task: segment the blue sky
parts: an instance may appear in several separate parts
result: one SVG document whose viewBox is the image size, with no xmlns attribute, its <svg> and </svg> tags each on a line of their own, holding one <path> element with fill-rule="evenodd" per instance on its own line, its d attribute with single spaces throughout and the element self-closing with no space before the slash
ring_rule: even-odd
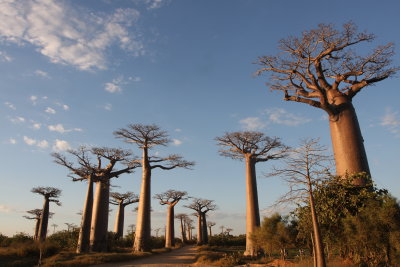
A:
<svg viewBox="0 0 400 267">
<path fill-rule="evenodd" d="M 267 76 L 255 77 L 257 56 L 276 54 L 278 40 L 315 27 L 320 23 L 332 23 L 339 26 L 351 20 L 361 29 L 377 34 L 376 40 L 362 48 L 370 49 L 379 44 L 395 42 L 397 52 L 400 44 L 398 11 L 400 7 L 399 1 L 313 1 L 210 0 L 54 1 L 20 1 L 2 0 L 0 4 L 0 141 L 1 150 L 0 232 L 9 235 L 22 231 L 32 234 L 33 222 L 22 218 L 26 210 L 42 207 L 42 197 L 29 192 L 34 186 L 53 186 L 62 189 L 62 207 L 50 206 L 55 215 L 50 224 L 58 224 L 58 230 L 65 229 L 65 223 L 79 224 L 81 218 L 76 213 L 82 209 L 86 187 L 84 183 L 70 181 L 67 170 L 53 163 L 50 153 L 84 145 L 120 147 L 130 149 L 139 155 L 137 148 L 114 138 L 112 132 L 130 123 L 157 124 L 169 133 L 174 142 L 167 148 L 157 148 L 152 152 L 161 154 L 178 153 L 198 164 L 191 170 L 154 171 L 152 181 L 152 193 L 160 193 L 170 189 L 185 190 L 192 196 L 216 200 L 219 209 L 210 214 L 210 220 L 233 229 L 236 235 L 245 231 L 245 176 L 243 163 L 219 156 L 214 138 L 227 131 L 260 130 L 271 136 L 279 136 L 286 145 L 296 146 L 301 137 L 318 137 L 330 148 L 329 128 L 323 112 L 301 104 L 282 101 L 282 95 L 270 91 L 264 84 L 269 80 Z M 354 100 L 363 134 L 373 177 L 379 187 L 388 188 L 394 196 L 400 197 L 398 153 L 400 138 L 399 78 L 395 77 L 365 89 Z M 257 166 L 260 209 L 263 215 L 268 215 L 275 200 L 288 189 L 279 178 L 262 178 L 275 163 L 268 162 Z M 113 181 L 115 191 L 140 193 L 140 169 L 133 174 L 124 175 Z M 165 207 L 153 201 L 152 229 L 163 228 L 165 220 Z M 136 223 L 133 206 L 128 206 L 125 225 Z M 191 213 L 180 203 L 177 207 L 177 212 Z M 393 58 L 393 65 L 400 65 L 400 59 L 397 53 Z M 112 211 L 108 228 L 113 229 L 114 215 Z"/>
</svg>

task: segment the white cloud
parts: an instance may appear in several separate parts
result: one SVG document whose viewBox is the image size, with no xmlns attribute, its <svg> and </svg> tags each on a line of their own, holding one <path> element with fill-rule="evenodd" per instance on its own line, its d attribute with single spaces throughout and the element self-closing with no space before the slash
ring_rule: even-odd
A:
<svg viewBox="0 0 400 267">
<path fill-rule="evenodd" d="M 68 132 L 77 131 L 79 132 L 83 130 L 81 128 L 65 129 L 63 125 L 61 124 L 57 124 L 55 125 L 49 125 L 48 128 L 50 131 L 60 132 L 58 133 L 64 133 Z"/>
<path fill-rule="evenodd" d="M 252 131 L 259 130 L 265 128 L 267 124 L 261 121 L 261 119 L 257 117 L 249 117 L 239 121 L 239 122 L 245 130 Z"/>
<path fill-rule="evenodd" d="M 14 144 L 12 145 L 17 144 L 17 140 L 13 138 L 10 138 L 8 141 L 9 144 Z"/>
<path fill-rule="evenodd" d="M 63 151 L 67 150 L 71 148 L 68 142 L 64 140 L 62 140 L 56 139 L 54 144 L 52 148 L 53 148 L 54 151 Z"/>
<path fill-rule="evenodd" d="M 16 211 L 15 209 L 11 207 L 6 205 L 0 204 L 0 212 L 3 213 L 10 213 Z"/>
<path fill-rule="evenodd" d="M 55 114 L 56 112 L 53 108 L 47 107 L 45 111 L 47 113 L 51 114 Z"/>
<path fill-rule="evenodd" d="M 10 118 L 10 121 L 13 123 L 24 123 L 26 121 L 24 117 L 22 117 L 16 116 L 18 117 Z"/>
<path fill-rule="evenodd" d="M 13 104 L 9 102 L 5 102 L 4 104 L 9 108 L 15 110 L 16 110 L 16 108 Z"/>
<path fill-rule="evenodd" d="M 381 118 L 381 122 L 380 125 L 385 127 L 392 133 L 396 135 L 396 137 L 400 137 L 400 117 L 399 112 L 395 111 L 391 111 L 393 110 L 390 108 L 386 108 L 385 115 Z"/>
<path fill-rule="evenodd" d="M 113 14 L 96 13 L 90 10 L 74 8 L 65 1 L 43 0 L 31 1 L 27 0 L 13 1 L 0 1 L 0 38 L 6 41 L 19 44 L 28 43 L 36 47 L 38 52 L 47 57 L 54 63 L 71 65 L 81 70 L 106 69 L 106 50 L 114 44 L 136 56 L 144 53 L 143 45 L 139 35 L 133 34 L 133 25 L 141 15 L 137 10 L 130 8 L 114 10 Z M 160 3 L 155 3 L 151 6 L 158 6 Z"/>
<path fill-rule="evenodd" d="M 31 146 L 36 144 L 38 142 L 34 139 L 32 139 L 26 136 L 23 136 L 23 140 L 26 144 Z"/>
<path fill-rule="evenodd" d="M 38 98 L 37 96 L 33 95 L 31 96 L 30 97 L 31 102 L 32 100 L 33 105 L 36 105 L 37 102 L 36 102 Z"/>
<path fill-rule="evenodd" d="M 129 77 L 128 80 L 134 82 L 140 82 L 142 80 L 141 77 L 135 76 L 133 77 Z"/>
<path fill-rule="evenodd" d="M 267 108 L 266 113 L 268 116 L 269 121 L 273 122 L 271 123 L 282 124 L 288 126 L 295 126 L 310 122 L 311 120 L 288 112 L 284 109 L 280 108 L 271 108 L 273 109 L 268 109 Z"/>
<path fill-rule="evenodd" d="M 182 141 L 177 139 L 172 139 L 172 141 L 173 145 L 178 146 L 182 144 Z"/>
<path fill-rule="evenodd" d="M 68 105 L 64 104 L 62 106 L 65 111 L 66 109 L 66 111 L 70 109 L 70 107 Z"/>
<path fill-rule="evenodd" d="M 37 130 L 41 128 L 41 124 L 39 123 L 33 123 L 33 128 Z"/>
<path fill-rule="evenodd" d="M 175 131 L 178 132 L 182 132 L 182 129 L 178 128 L 176 128 Z"/>
<path fill-rule="evenodd" d="M 121 92 L 122 90 L 120 86 L 114 83 L 107 83 L 106 82 L 105 87 L 104 89 L 109 92 L 112 93 Z"/>
<path fill-rule="evenodd" d="M 170 1 L 162 0 L 145 0 L 145 4 L 146 3 L 148 7 L 146 8 L 151 9 L 156 9 L 161 7 L 167 3 L 168 2 Z"/>
<path fill-rule="evenodd" d="M 50 77 L 48 73 L 44 71 L 40 70 L 36 70 L 35 73 L 37 76 L 41 76 L 40 77 L 49 79 Z"/>
<path fill-rule="evenodd" d="M 38 141 L 37 144 L 38 147 L 43 149 L 48 147 L 49 144 L 48 143 L 46 140 L 41 140 L 43 141 Z"/>
<path fill-rule="evenodd" d="M 0 51 L 0 62 L 11 62 L 13 60 L 6 52 L 2 51 Z"/>
<path fill-rule="evenodd" d="M 104 109 L 108 111 L 111 111 L 112 109 L 112 104 L 107 103 L 106 105 L 105 103 Z"/>
</svg>

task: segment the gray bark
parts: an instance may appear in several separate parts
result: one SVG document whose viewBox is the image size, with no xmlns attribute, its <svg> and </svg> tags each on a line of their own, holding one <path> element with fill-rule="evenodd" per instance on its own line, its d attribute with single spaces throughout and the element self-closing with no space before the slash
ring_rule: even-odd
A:
<svg viewBox="0 0 400 267">
<path fill-rule="evenodd" d="M 47 234 L 48 223 L 49 213 L 49 198 L 45 196 L 44 201 L 43 208 L 40 221 L 39 231 L 38 235 L 39 239 L 39 241 L 43 242 L 46 238 Z"/>
<path fill-rule="evenodd" d="M 202 245 L 203 243 L 202 224 L 201 212 L 198 212 L 198 217 L 197 215 L 198 220 L 198 224 L 197 239 L 197 245 Z"/>
<path fill-rule="evenodd" d="M 166 231 L 165 242 L 166 240 L 165 246 L 166 248 L 170 248 L 174 246 L 175 245 L 174 228 L 174 205 L 169 205 L 168 207 L 167 214 Z"/>
<path fill-rule="evenodd" d="M 110 184 L 108 180 L 96 182 L 96 189 L 94 202 L 93 209 L 93 215 L 91 224 L 90 243 L 90 250 L 97 252 L 103 252 L 107 251 L 107 233 L 108 227 L 109 205 L 109 188 Z"/>
<path fill-rule="evenodd" d="M 123 236 L 124 218 L 124 209 L 125 207 L 121 200 L 118 206 L 118 210 L 116 215 L 115 228 L 114 226 L 115 238 L 117 239 L 121 238 Z"/>
</svg>

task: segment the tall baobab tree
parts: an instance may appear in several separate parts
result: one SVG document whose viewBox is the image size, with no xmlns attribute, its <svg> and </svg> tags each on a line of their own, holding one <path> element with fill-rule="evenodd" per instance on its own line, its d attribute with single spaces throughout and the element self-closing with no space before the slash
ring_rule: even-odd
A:
<svg viewBox="0 0 400 267">
<path fill-rule="evenodd" d="M 139 199 L 137 195 L 132 192 L 120 193 L 116 192 L 112 192 L 110 195 L 112 199 L 110 200 L 110 204 L 116 205 L 118 206 L 118 210 L 116 216 L 114 231 L 115 233 L 115 238 L 118 239 L 122 237 L 123 236 L 124 220 L 124 215 L 125 207 L 131 204 L 139 202 Z"/>
<path fill-rule="evenodd" d="M 188 216 L 187 215 L 184 219 L 185 226 L 187 233 L 187 240 L 192 241 L 193 237 L 192 236 L 192 230 L 194 229 L 193 224 L 194 221 Z"/>
<path fill-rule="evenodd" d="M 375 37 L 372 33 L 358 32 L 356 27 L 352 22 L 343 25 L 343 31 L 336 30 L 332 25 L 320 24 L 317 29 L 303 32 L 301 37 L 290 37 L 280 41 L 279 49 L 281 50 L 277 56 L 264 56 L 259 58 L 258 63 L 262 66 L 257 73 L 271 73 L 271 81 L 269 85 L 271 89 L 283 92 L 285 101 L 292 101 L 306 104 L 324 110 L 329 116 L 330 131 L 336 166 L 337 175 L 344 176 L 362 172 L 369 173 L 369 167 L 359 124 L 352 101 L 355 96 L 364 88 L 393 76 L 399 68 L 391 66 L 391 58 L 394 53 L 394 48 L 392 43 L 377 47 L 371 53 L 364 55 L 357 55 L 355 49 L 360 43 L 371 42 Z M 363 185 L 366 181 L 360 180 L 356 184 Z"/>
<path fill-rule="evenodd" d="M 159 126 L 153 125 L 131 124 L 126 127 L 114 132 L 115 136 L 129 143 L 135 143 L 142 151 L 142 160 L 141 164 L 142 170 L 142 180 L 139 205 L 136 229 L 135 241 L 134 242 L 133 251 L 150 251 L 151 225 L 151 174 L 153 169 L 158 168 L 164 170 L 170 170 L 176 168 L 189 168 L 194 165 L 194 162 L 185 161 L 181 156 L 175 154 L 165 157 L 149 156 L 149 150 L 156 146 L 166 146 L 170 141 L 168 138 L 167 132 L 161 130 Z"/>
<path fill-rule="evenodd" d="M 174 208 L 178 203 L 179 201 L 187 199 L 187 192 L 183 191 L 169 190 L 165 192 L 160 194 L 157 194 L 153 197 L 158 200 L 159 200 L 160 204 L 163 205 L 168 205 L 167 216 L 166 228 L 165 241 L 165 246 L 166 248 L 170 248 L 174 246 L 175 244 L 174 221 Z"/>
<path fill-rule="evenodd" d="M 42 195 L 44 198 L 43 208 L 41 213 L 39 229 L 38 234 L 38 240 L 42 242 L 46 239 L 47 233 L 49 214 L 49 202 L 53 202 L 60 207 L 61 203 L 57 198 L 59 198 L 61 194 L 61 190 L 53 187 L 34 187 L 31 191 L 32 193 L 36 193 Z"/>
<path fill-rule="evenodd" d="M 209 236 L 212 237 L 212 227 L 216 225 L 216 223 L 211 221 L 209 221 L 207 222 L 207 226 L 209 229 Z"/>
<path fill-rule="evenodd" d="M 86 180 L 88 183 L 88 189 L 83 212 L 77 249 L 77 253 L 86 252 L 90 250 L 95 251 L 105 251 L 107 248 L 107 234 L 109 206 L 109 195 L 110 179 L 117 177 L 125 173 L 131 173 L 133 169 L 141 166 L 135 159 L 129 151 L 120 149 L 101 147 L 97 147 L 91 148 L 81 147 L 76 150 L 69 150 L 68 153 L 72 155 L 77 162 L 77 166 L 68 160 L 65 155 L 57 153 L 52 154 L 55 163 L 67 167 L 70 172 L 69 176 L 75 181 L 82 181 Z M 115 170 L 117 163 L 121 163 L 128 166 L 119 170 Z M 96 183 L 96 190 L 93 202 L 93 183 Z"/>
<path fill-rule="evenodd" d="M 35 223 L 34 240 L 38 240 L 38 236 L 39 232 L 40 222 L 42 211 L 42 209 L 32 209 L 34 210 L 25 211 L 29 214 L 34 216 L 32 217 L 24 215 L 23 217 L 30 220 L 34 220 L 36 221 Z M 51 218 L 52 217 L 54 213 L 50 212 L 49 213 L 49 218 Z"/>
<path fill-rule="evenodd" d="M 187 214 L 182 213 L 178 213 L 180 214 L 175 215 L 175 218 L 180 220 L 180 227 L 181 231 L 182 243 L 185 244 L 187 242 L 188 238 L 186 234 L 186 225 L 185 221 L 187 218 L 188 217 Z"/>
<path fill-rule="evenodd" d="M 194 210 L 196 215 L 198 219 L 197 243 L 197 245 L 208 244 L 207 229 L 206 212 L 214 210 L 218 207 L 214 204 L 214 201 L 212 200 L 203 199 L 199 198 L 194 198 L 191 204 L 184 206 L 187 208 Z"/>
<path fill-rule="evenodd" d="M 278 137 L 271 138 L 260 132 L 245 131 L 243 132 L 237 132 L 225 133 L 224 136 L 216 138 L 217 144 L 221 147 L 220 151 L 220 155 L 234 159 L 245 160 L 246 168 L 246 249 L 243 255 L 250 256 L 257 256 L 257 250 L 253 243 L 251 236 L 260 224 L 260 220 L 258 200 L 256 176 L 256 163 L 279 159 L 285 157 L 287 153 L 288 147 L 282 144 Z"/>
<path fill-rule="evenodd" d="M 313 193 L 313 186 L 316 184 L 329 177 L 328 164 L 330 160 L 329 156 L 325 155 L 326 149 L 318 143 L 318 139 L 305 139 L 301 141 L 300 147 L 291 151 L 290 156 L 284 159 L 285 165 L 278 169 L 276 167 L 271 175 L 282 177 L 289 185 L 290 191 L 281 198 L 280 202 L 292 202 L 299 203 L 299 201 L 304 201 L 310 206 L 312 226 L 313 226 L 313 239 L 316 262 L 317 267 L 326 267 L 323 244 L 315 204 Z"/>
</svg>

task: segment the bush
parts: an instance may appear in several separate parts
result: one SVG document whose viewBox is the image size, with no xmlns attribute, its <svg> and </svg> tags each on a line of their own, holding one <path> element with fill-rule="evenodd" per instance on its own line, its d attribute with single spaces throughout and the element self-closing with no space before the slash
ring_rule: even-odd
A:
<svg viewBox="0 0 400 267">
<path fill-rule="evenodd" d="M 63 249 L 64 250 L 72 250 L 76 249 L 77 245 L 77 242 L 79 234 L 79 229 L 75 229 L 71 231 L 62 230 L 64 231 L 59 231 L 49 236 L 46 241 L 50 242 Z"/>
<path fill-rule="evenodd" d="M 215 235 L 209 238 L 209 245 L 212 246 L 245 246 L 246 242 L 246 236 L 244 235 L 235 236 L 222 234 L 218 234 L 220 235 Z"/>
</svg>

